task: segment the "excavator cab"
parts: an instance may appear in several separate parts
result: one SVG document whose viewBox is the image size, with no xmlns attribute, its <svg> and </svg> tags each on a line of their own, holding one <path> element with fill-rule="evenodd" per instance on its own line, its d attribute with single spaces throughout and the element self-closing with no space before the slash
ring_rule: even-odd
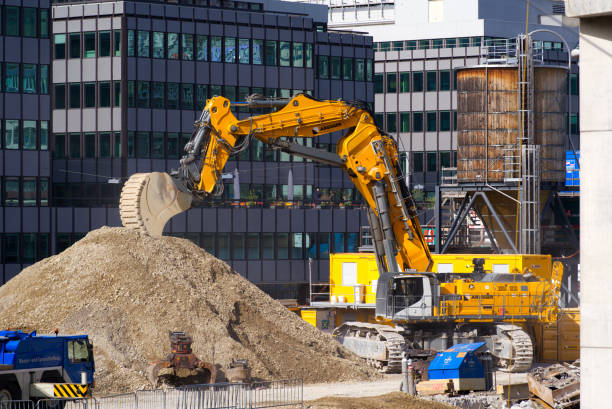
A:
<svg viewBox="0 0 612 409">
<path fill-rule="evenodd" d="M 434 312 L 433 307 L 437 304 L 439 297 L 439 286 L 437 280 L 425 274 L 401 274 L 384 273 L 381 277 L 386 276 L 384 280 L 379 279 L 377 290 L 376 316 L 382 319 L 389 320 L 396 322 L 401 322 L 427 318 L 433 316 Z"/>
</svg>

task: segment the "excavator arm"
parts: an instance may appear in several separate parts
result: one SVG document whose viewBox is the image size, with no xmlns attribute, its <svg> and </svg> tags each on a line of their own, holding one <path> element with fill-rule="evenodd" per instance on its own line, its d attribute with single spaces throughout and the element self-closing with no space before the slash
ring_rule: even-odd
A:
<svg viewBox="0 0 612 409">
<path fill-rule="evenodd" d="M 404 182 L 398 159 L 398 151 L 394 140 L 377 128 L 365 104 L 340 101 L 320 101 L 300 93 L 288 101 L 251 99 L 245 104 L 251 107 L 278 107 L 277 111 L 240 120 L 233 115 L 230 101 L 223 97 L 215 97 L 207 101 L 190 140 L 185 147 L 185 154 L 181 160 L 179 169 L 170 175 L 163 173 L 135 174 L 125 184 L 121 194 L 120 209 L 123 226 L 135 228 L 153 235 L 161 235 L 166 222 L 176 214 L 189 209 L 193 202 L 222 193 L 221 173 L 230 156 L 248 148 L 253 138 L 282 151 L 307 158 L 317 162 L 342 168 L 347 174 L 370 207 L 369 215 L 380 270 L 393 273 L 409 270 L 430 271 L 432 263 L 430 254 L 422 232 L 411 195 Z M 295 138 L 309 138 L 341 130 L 348 131 L 338 142 L 336 154 L 295 143 Z"/>
</svg>

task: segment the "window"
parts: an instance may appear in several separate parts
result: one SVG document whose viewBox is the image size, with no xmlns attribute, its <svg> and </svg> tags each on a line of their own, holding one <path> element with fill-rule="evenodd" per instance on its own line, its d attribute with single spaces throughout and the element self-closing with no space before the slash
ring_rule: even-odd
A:
<svg viewBox="0 0 612 409">
<path fill-rule="evenodd" d="M 410 132 L 410 112 L 401 112 L 400 115 L 400 132 Z"/>
<path fill-rule="evenodd" d="M 275 259 L 275 252 L 274 233 L 262 233 L 262 259 Z"/>
<path fill-rule="evenodd" d="M 413 76 L 412 89 L 413 92 L 422 92 L 423 90 L 423 72 L 419 71 L 420 72 L 413 72 Z"/>
<path fill-rule="evenodd" d="M 322 79 L 326 79 L 329 78 L 329 57 L 327 56 L 318 56 L 318 77 Z"/>
<path fill-rule="evenodd" d="M 114 106 L 116 107 L 120 107 L 121 103 L 121 82 L 119 81 L 115 81 L 114 84 Z"/>
<path fill-rule="evenodd" d="M 23 28 L 23 37 L 37 37 L 37 8 L 24 7 L 22 8 Z"/>
<path fill-rule="evenodd" d="M 48 121 L 40 121 L 40 149 L 43 150 L 48 150 Z"/>
<path fill-rule="evenodd" d="M 153 158 L 160 159 L 164 158 L 164 134 L 160 132 L 153 132 L 152 141 L 152 156 Z"/>
<path fill-rule="evenodd" d="M 4 206 L 18 206 L 19 204 L 20 189 L 19 182 L 19 177 L 5 177 L 5 189 L 3 197 L 4 197 Z M 6 235 L 5 237 L 5 238 L 9 235 Z"/>
<path fill-rule="evenodd" d="M 291 65 L 291 43 L 286 41 L 280 41 L 280 66 L 287 66 L 287 67 Z"/>
<path fill-rule="evenodd" d="M 167 58 L 170 59 L 179 59 L 179 37 L 178 33 L 167 33 Z"/>
<path fill-rule="evenodd" d="M 167 138 L 166 147 L 167 153 L 166 151 L 167 158 L 177 158 L 179 157 L 178 134 L 176 133 L 168 133 Z"/>
<path fill-rule="evenodd" d="M 127 36 L 127 40 L 128 56 L 135 56 L 135 31 L 133 30 L 128 30 Z"/>
<path fill-rule="evenodd" d="M 426 115 L 427 127 L 427 132 L 435 132 L 437 129 L 437 112 L 433 111 L 429 111 Z"/>
<path fill-rule="evenodd" d="M 375 113 L 374 115 L 374 119 L 376 126 L 382 129 L 383 128 L 384 120 L 384 114 L 382 113 Z"/>
<path fill-rule="evenodd" d="M 420 40 L 418 41 L 419 49 L 429 49 L 430 47 L 430 40 Z"/>
<path fill-rule="evenodd" d="M 137 48 L 139 57 L 149 57 L 150 55 L 150 35 L 149 31 L 145 31 L 139 30 L 138 33 L 138 46 Z"/>
<path fill-rule="evenodd" d="M 115 56 L 121 56 L 121 31 L 116 29 L 113 33 L 114 37 L 114 43 L 113 47 Z"/>
<path fill-rule="evenodd" d="M 179 84 L 175 83 L 167 83 L 167 103 L 166 107 L 169 109 L 178 109 L 179 107 Z"/>
<path fill-rule="evenodd" d="M 372 59 L 367 59 L 367 65 L 366 69 L 367 73 L 367 81 L 370 81 L 370 83 L 373 79 L 373 63 Z"/>
<path fill-rule="evenodd" d="M 81 156 L 81 148 L 80 146 L 81 142 L 80 138 L 80 134 L 76 133 L 73 133 L 69 135 L 69 157 L 74 159 L 75 158 L 80 158 Z"/>
<path fill-rule="evenodd" d="M 106 57 L 110 56 L 111 52 L 110 35 L 110 31 L 101 31 L 98 33 L 99 39 L 99 43 L 98 56 L 101 57 Z"/>
<path fill-rule="evenodd" d="M 10 93 L 19 93 L 19 81 L 20 77 L 19 68 L 19 64 L 15 63 L 6 63 L 5 68 L 5 92 Z"/>
<path fill-rule="evenodd" d="M 435 71 L 427 71 L 426 74 L 427 83 L 427 87 L 426 90 L 429 91 L 436 91 L 437 89 L 437 72 Z"/>
<path fill-rule="evenodd" d="M 382 93 L 384 92 L 383 83 L 384 74 L 375 74 L 374 77 L 374 89 L 375 93 Z"/>
<path fill-rule="evenodd" d="M 139 158 L 146 158 L 150 157 L 150 136 L 148 132 L 136 132 L 136 156 Z"/>
<path fill-rule="evenodd" d="M 318 250 L 319 258 L 322 259 L 329 259 L 330 245 L 330 233 L 318 233 Z"/>
<path fill-rule="evenodd" d="M 444 70 L 439 72 L 440 80 L 440 91 L 446 91 L 450 90 L 450 71 L 446 70 Z"/>
<path fill-rule="evenodd" d="M 155 108 L 164 108 L 164 83 L 162 82 L 153 82 L 152 85 L 152 107 Z"/>
<path fill-rule="evenodd" d="M 341 57 L 335 57 L 333 56 L 330 58 L 331 62 L 331 78 L 334 79 L 341 79 L 341 69 L 342 71 L 341 62 Z"/>
<path fill-rule="evenodd" d="M 232 233 L 231 235 L 232 255 L 232 259 L 238 259 L 240 260 L 245 258 L 245 251 L 244 234 L 240 233 Z"/>
<path fill-rule="evenodd" d="M 476 47 L 480 47 L 481 45 L 481 37 L 472 37 L 472 46 Z"/>
<path fill-rule="evenodd" d="M 293 66 L 296 67 L 303 67 L 304 65 L 304 44 L 300 42 L 294 42 L 293 45 Z M 351 71 L 352 73 L 352 68 Z"/>
<path fill-rule="evenodd" d="M 578 114 L 574 113 L 570 114 L 570 132 L 572 135 L 579 134 L 579 121 Z"/>
<path fill-rule="evenodd" d="M 95 107 L 96 100 L 95 96 L 95 92 L 96 84 L 92 82 L 93 83 L 84 83 L 84 107 L 87 108 Z"/>
<path fill-rule="evenodd" d="M 5 35 L 10 36 L 20 36 L 19 19 L 19 7 L 11 6 L 5 6 L 4 11 L 5 9 Z"/>
<path fill-rule="evenodd" d="M 459 38 L 459 47 L 469 47 L 470 45 L 470 38 L 468 37 L 461 37 L 463 38 Z"/>
<path fill-rule="evenodd" d="M 22 188 L 23 200 L 22 202 L 23 206 L 36 206 L 37 202 L 37 185 L 36 178 L 32 177 L 24 177 L 23 179 Z"/>
<path fill-rule="evenodd" d="M 288 259 L 289 238 L 289 234 L 287 233 L 277 233 L 277 259 Z"/>
<path fill-rule="evenodd" d="M 426 156 L 427 158 L 427 171 L 430 172 L 434 172 L 437 170 L 436 155 L 437 157 L 436 152 L 427 152 Z"/>
<path fill-rule="evenodd" d="M 32 93 L 32 94 L 36 93 L 37 85 L 37 75 L 36 77 L 37 66 L 34 64 L 23 64 L 23 92 L 26 93 Z"/>
<path fill-rule="evenodd" d="M 456 46 L 456 39 L 454 38 L 449 38 L 444 42 L 446 42 L 445 46 L 447 47 L 445 48 L 455 48 Z"/>
<path fill-rule="evenodd" d="M 36 233 L 23 233 L 22 238 L 23 250 L 23 254 L 22 263 L 33 263 L 36 259 Z M 28 204 L 28 206 L 35 206 L 36 200 L 34 197 L 34 204 Z"/>
<path fill-rule="evenodd" d="M 451 124 L 450 123 L 451 119 L 450 118 L 450 111 L 440 111 L 440 131 L 450 131 Z"/>
<path fill-rule="evenodd" d="M 239 63 L 244 64 L 249 64 L 250 60 L 250 48 L 249 39 L 245 39 L 241 38 L 240 40 L 239 38 Z"/>
<path fill-rule="evenodd" d="M 193 35 L 191 34 L 182 34 L 182 59 L 185 60 L 193 60 Z"/>
<path fill-rule="evenodd" d="M 181 89 L 181 104 L 183 109 L 193 109 L 193 84 L 182 84 Z"/>
<path fill-rule="evenodd" d="M 66 107 L 65 86 L 64 84 L 57 84 L 55 85 L 54 96 L 54 108 L 57 109 L 65 109 Z"/>
<path fill-rule="evenodd" d="M 127 155 L 130 159 L 135 157 L 135 137 L 134 132 L 130 131 L 127 134 Z"/>
<path fill-rule="evenodd" d="M 353 59 L 351 58 L 344 58 L 342 59 L 343 65 L 343 79 L 346 80 L 352 80 L 354 79 L 353 72 Z"/>
<path fill-rule="evenodd" d="M 396 124 L 397 114 L 395 113 L 387 113 L 387 128 L 386 128 L 388 132 L 396 132 L 397 128 Z"/>
<path fill-rule="evenodd" d="M 49 36 L 49 11 L 45 9 L 39 9 L 40 14 L 39 25 L 39 30 L 40 30 L 39 34 L 41 38 L 48 38 Z"/>
<path fill-rule="evenodd" d="M 100 133 L 98 139 L 98 157 L 101 158 L 109 158 L 111 155 L 111 137 L 110 133 Z"/>
<path fill-rule="evenodd" d="M 113 155 L 116 159 L 117 158 L 121 157 L 121 136 L 120 132 L 116 132 L 114 135 L 114 151 Z"/>
<path fill-rule="evenodd" d="M 75 341 L 68 341 L 68 357 L 71 362 L 74 363 L 88 362 L 90 360 L 89 355 L 89 351 L 86 342 L 83 340 L 77 340 Z"/>
<path fill-rule="evenodd" d="M 400 92 L 410 92 L 410 72 L 401 72 L 400 75 Z"/>
<path fill-rule="evenodd" d="M 48 65 L 39 65 L 40 69 L 40 94 L 48 94 Z"/>
<path fill-rule="evenodd" d="M 458 71 L 456 70 L 454 70 L 453 73 L 453 90 L 457 90 L 457 75 Z"/>
<path fill-rule="evenodd" d="M 54 134 L 54 150 L 53 154 L 55 159 L 62 159 L 66 157 L 66 144 L 65 135 L 63 134 Z"/>
<path fill-rule="evenodd" d="M 570 74 L 570 94 L 573 95 L 579 95 L 579 90 L 578 86 L 579 84 L 578 79 L 578 75 L 576 74 Z"/>
<path fill-rule="evenodd" d="M 307 68 L 312 68 L 313 66 L 313 45 L 307 42 L 305 50 L 306 64 L 305 64 Z"/>
<path fill-rule="evenodd" d="M 355 58 L 355 80 L 358 81 L 365 81 L 365 76 L 366 78 L 365 71 L 365 61 L 366 60 L 357 58 L 356 60 Z"/>
<path fill-rule="evenodd" d="M 449 151 L 440 151 L 440 166 L 444 168 L 450 167 L 451 165 L 451 152 Z"/>
<path fill-rule="evenodd" d="M 413 152 L 412 154 L 413 172 L 422 172 L 424 171 L 423 156 L 423 152 Z"/>
<path fill-rule="evenodd" d="M 99 107 L 110 107 L 111 98 L 110 93 L 110 82 L 106 81 L 104 82 L 99 82 Z"/>
<path fill-rule="evenodd" d="M 36 121 L 30 120 L 23 120 L 23 149 L 31 150 L 35 150 L 37 147 L 37 142 L 36 138 L 37 130 L 37 126 Z"/>
<path fill-rule="evenodd" d="M 19 132 L 19 120 L 5 120 L 5 140 L 4 149 L 19 149 L 19 141 L 20 137 Z"/>
<path fill-rule="evenodd" d="M 236 55 L 236 38 L 230 37 L 226 37 L 224 42 L 225 50 L 225 56 L 224 61 L 227 63 L 236 63 L 237 60 Z"/>
<path fill-rule="evenodd" d="M 196 59 L 199 61 L 207 61 L 208 59 L 208 37 L 203 35 L 197 35 L 196 40 Z M 162 43 L 163 45 L 163 41 L 162 39 Z M 163 36 L 163 33 L 159 33 L 162 34 Z"/>
<path fill-rule="evenodd" d="M 128 107 L 136 107 L 136 95 L 135 82 L 133 81 L 127 81 L 127 95 Z"/>
<path fill-rule="evenodd" d="M 435 49 L 438 49 L 443 48 L 443 39 L 434 39 L 432 42 L 433 47 L 431 48 Z"/>
<path fill-rule="evenodd" d="M 393 93 L 397 92 L 397 74 L 395 73 L 388 73 L 386 74 L 387 78 L 387 93 Z"/>
<path fill-rule="evenodd" d="M 379 51 L 384 52 L 389 51 L 390 49 L 390 42 L 382 42 L 380 43 L 379 44 Z"/>
<path fill-rule="evenodd" d="M 271 66 L 276 66 L 277 64 L 277 47 L 278 49 L 277 41 L 273 41 L 267 40 L 265 43 L 265 47 L 266 47 L 265 51 L 266 65 Z"/>
<path fill-rule="evenodd" d="M 423 125 L 423 113 L 421 112 L 413 112 L 413 132 L 422 132 L 424 128 Z"/>
<path fill-rule="evenodd" d="M 80 51 L 81 53 L 80 46 L 81 37 L 80 39 L 80 33 L 70 33 L 69 36 L 69 57 L 72 58 L 81 58 Z"/>
<path fill-rule="evenodd" d="M 150 83 L 147 81 L 138 81 L 138 108 L 150 108 Z"/>
<path fill-rule="evenodd" d="M 80 108 L 80 83 L 70 83 L 69 86 L 69 108 Z"/>
<path fill-rule="evenodd" d="M 94 158 L 95 156 L 96 144 L 96 135 L 93 133 L 85 133 L 83 138 L 84 140 L 84 157 L 87 158 Z"/>
<path fill-rule="evenodd" d="M 222 60 L 222 37 L 211 37 L 211 44 L 210 51 L 211 55 L 210 56 L 210 60 L 214 62 L 221 62 Z"/>
<path fill-rule="evenodd" d="M 262 65 L 264 62 L 263 55 L 264 57 L 264 51 L 263 40 L 259 40 L 253 39 L 252 42 L 252 63 L 256 65 Z"/>
<path fill-rule="evenodd" d="M 258 233 L 247 233 L 247 258 L 252 260 L 259 259 L 259 250 L 260 244 L 259 240 L 260 238 Z"/>
<path fill-rule="evenodd" d="M 83 44 L 84 51 L 83 49 L 84 58 L 92 58 L 96 56 L 95 41 L 95 32 L 85 32 L 83 33 L 84 45 Z"/>
<path fill-rule="evenodd" d="M 54 37 L 54 53 L 55 59 L 65 59 L 66 57 L 66 35 L 64 34 L 55 34 Z"/>
</svg>

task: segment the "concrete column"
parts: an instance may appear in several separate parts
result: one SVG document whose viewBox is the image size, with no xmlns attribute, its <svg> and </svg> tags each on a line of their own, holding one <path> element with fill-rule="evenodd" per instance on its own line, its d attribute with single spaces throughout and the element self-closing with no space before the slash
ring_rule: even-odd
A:
<svg viewBox="0 0 612 409">
<path fill-rule="evenodd" d="M 612 5 L 609 1 L 591 0 L 566 0 L 566 11 L 569 17 L 580 17 L 580 52 L 579 63 L 580 71 L 581 186 L 580 209 L 581 232 L 580 236 L 581 266 L 581 407 L 585 409 L 609 407 L 612 401 L 612 389 L 610 385 L 610 371 L 612 367 L 612 280 L 610 256 L 612 245 L 612 167 L 610 163 L 612 158 Z"/>
</svg>

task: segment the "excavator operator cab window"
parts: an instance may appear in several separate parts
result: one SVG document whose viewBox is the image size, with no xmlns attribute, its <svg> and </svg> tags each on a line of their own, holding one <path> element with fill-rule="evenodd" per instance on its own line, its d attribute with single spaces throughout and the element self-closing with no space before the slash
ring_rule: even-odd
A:
<svg viewBox="0 0 612 409">
<path fill-rule="evenodd" d="M 398 278 L 393 280 L 393 295 L 396 300 L 396 304 L 407 306 L 411 305 L 417 302 L 422 298 L 424 293 L 423 284 L 423 279 L 420 277 L 408 277 L 404 278 Z"/>
<path fill-rule="evenodd" d="M 87 362 L 91 360 L 91 351 L 86 340 L 72 340 L 68 342 L 68 357 L 71 363 L 76 363 Z"/>
</svg>

